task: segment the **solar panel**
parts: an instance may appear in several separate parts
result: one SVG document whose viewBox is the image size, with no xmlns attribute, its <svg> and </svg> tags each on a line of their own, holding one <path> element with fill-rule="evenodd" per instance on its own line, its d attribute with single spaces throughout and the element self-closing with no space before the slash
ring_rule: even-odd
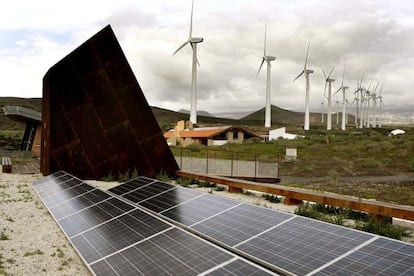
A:
<svg viewBox="0 0 414 276">
<path fill-rule="evenodd" d="M 161 193 L 165 192 L 174 188 L 175 186 L 166 183 L 160 182 L 157 181 L 139 188 L 135 189 L 130 192 L 124 194 L 121 196 L 135 203 L 138 203 L 149 198 Z"/>
<path fill-rule="evenodd" d="M 223 242 L 228 245 L 233 246 L 239 243 L 257 235 L 293 216 L 289 214 L 279 212 L 272 210 L 246 204 L 241 204 L 229 210 L 193 226 L 192 228 L 219 241 Z"/>
<path fill-rule="evenodd" d="M 203 220 L 209 218 L 222 212 L 241 203 L 236 201 L 224 198 L 209 194 L 204 194 L 201 196 L 169 209 L 160 213 L 161 214 L 177 222 L 187 226 L 190 226 Z"/>
<path fill-rule="evenodd" d="M 413 245 L 400 242 L 385 238 L 379 238 L 364 246 L 358 250 L 342 258 L 316 273 L 319 275 L 339 275 L 337 274 L 348 275 L 356 274 L 365 275 L 414 275 L 414 247 Z"/>
<path fill-rule="evenodd" d="M 296 274 L 302 275 L 306 274 L 323 265 L 331 261 L 337 257 L 351 250 L 360 244 L 371 239 L 373 235 L 340 227 L 333 225 L 316 221 L 301 217 L 294 217 L 294 218 L 248 241 L 237 246 L 238 249 L 251 255 Z"/>
<path fill-rule="evenodd" d="M 180 187 L 175 187 L 175 188 L 146 200 L 143 201 L 139 204 L 155 212 L 161 212 L 200 196 L 204 193 L 193 190 Z"/>
<path fill-rule="evenodd" d="M 300 275 L 312 274 L 331 275 L 348 275 L 352 274 L 365 275 L 408 275 L 413 274 L 414 253 L 414 245 L 388 239 L 371 234 L 344 227 L 248 204 L 238 202 L 214 195 L 200 193 L 187 188 L 177 187 L 166 192 L 162 191 L 157 195 L 141 195 L 139 206 L 143 206 L 169 219 L 187 226 L 204 237 L 232 247 L 235 251 L 256 260 L 267 267 L 275 267 L 285 272 Z M 236 262 L 230 262 L 216 270 L 204 274 L 211 275 L 232 274 L 233 270 L 238 273 L 241 268 L 241 259 Z M 136 194 L 141 189 L 135 189 Z"/>
<path fill-rule="evenodd" d="M 147 185 L 151 183 L 156 181 L 156 180 L 143 177 L 140 177 L 121 184 L 110 189 L 111 192 L 116 194 L 118 195 L 122 195 L 126 193 L 128 193 L 134 190 Z"/>
<path fill-rule="evenodd" d="M 82 182 L 75 185 L 67 185 L 70 181 L 79 179 L 62 172 L 58 172 L 34 183 L 34 188 L 65 234 L 94 275 L 186 275 L 220 273 L 227 270 L 232 275 L 272 275 L 274 274 L 230 252 L 179 228 L 143 210 L 136 206 Z M 160 194 L 171 191 L 162 188 L 173 188 L 164 183 L 149 182 L 154 185 L 151 189 L 143 190 L 148 197 L 156 188 Z M 184 200 L 190 195 L 181 190 L 176 198 Z M 234 268 L 235 263 L 240 263 L 242 270 Z M 47 189 L 52 190 L 52 194 L 47 194 Z"/>
</svg>

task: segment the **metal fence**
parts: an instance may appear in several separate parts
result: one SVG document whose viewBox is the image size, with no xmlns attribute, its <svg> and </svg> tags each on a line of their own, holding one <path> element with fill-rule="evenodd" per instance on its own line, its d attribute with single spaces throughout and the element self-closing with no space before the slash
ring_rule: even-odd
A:
<svg viewBox="0 0 414 276">
<path fill-rule="evenodd" d="M 195 173 L 219 175 L 226 176 L 251 177 L 269 177 L 278 178 L 278 163 L 276 159 L 271 159 L 267 156 L 258 154 L 237 152 L 219 150 L 192 148 L 175 148 L 173 151 L 177 162 L 181 170 Z"/>
</svg>

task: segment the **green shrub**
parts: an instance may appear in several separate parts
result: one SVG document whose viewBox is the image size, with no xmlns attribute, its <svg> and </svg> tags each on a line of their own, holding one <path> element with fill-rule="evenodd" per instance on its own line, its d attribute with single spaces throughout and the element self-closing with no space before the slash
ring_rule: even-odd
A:
<svg viewBox="0 0 414 276">
<path fill-rule="evenodd" d="M 410 170 L 413 171 L 414 171 L 414 158 L 411 158 L 408 163 L 410 163 L 408 165 Z"/>
<path fill-rule="evenodd" d="M 407 237 L 410 235 L 408 230 L 407 229 L 407 228 L 392 224 L 386 219 L 379 221 L 378 221 L 374 218 L 370 218 L 367 222 L 357 223 L 356 225 L 356 229 L 384 236 L 395 239 L 401 240 L 402 237 Z"/>
<path fill-rule="evenodd" d="M 264 194 L 261 196 L 265 198 L 265 200 L 267 200 L 273 203 L 280 203 L 281 201 L 281 199 L 275 195 L 269 194 Z"/>
</svg>

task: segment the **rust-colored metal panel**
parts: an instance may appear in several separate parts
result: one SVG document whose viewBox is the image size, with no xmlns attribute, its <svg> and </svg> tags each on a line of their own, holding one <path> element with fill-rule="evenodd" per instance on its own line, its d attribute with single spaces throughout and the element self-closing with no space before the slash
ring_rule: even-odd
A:
<svg viewBox="0 0 414 276">
<path fill-rule="evenodd" d="M 98 179 L 110 175 L 116 176 L 127 171 L 136 169 L 139 174 L 153 177 L 162 171 L 172 175 L 178 168 L 176 161 L 164 139 L 160 128 L 109 24 L 103 29 L 48 70 L 43 80 L 42 139 L 41 172 L 46 175 L 62 169 L 82 178 L 89 178 Z"/>
</svg>

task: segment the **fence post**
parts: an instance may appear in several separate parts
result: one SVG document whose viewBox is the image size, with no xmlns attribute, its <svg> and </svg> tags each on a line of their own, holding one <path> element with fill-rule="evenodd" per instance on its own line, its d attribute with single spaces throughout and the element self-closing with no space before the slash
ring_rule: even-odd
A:
<svg viewBox="0 0 414 276">
<path fill-rule="evenodd" d="M 182 165 L 183 159 L 183 148 L 181 148 L 180 151 L 180 169 L 182 170 L 183 169 Z"/>
<path fill-rule="evenodd" d="M 232 152 L 231 163 L 231 176 L 233 176 L 233 166 L 234 152 Z"/>
<path fill-rule="evenodd" d="M 210 150 L 206 149 L 206 163 L 207 161 L 206 166 L 206 173 L 208 176 L 209 168 L 209 151 Z"/>
<path fill-rule="evenodd" d="M 255 178 L 257 178 L 257 161 L 258 163 L 257 158 L 257 153 L 255 153 L 255 168 L 254 169 L 255 173 L 254 174 Z"/>
</svg>

